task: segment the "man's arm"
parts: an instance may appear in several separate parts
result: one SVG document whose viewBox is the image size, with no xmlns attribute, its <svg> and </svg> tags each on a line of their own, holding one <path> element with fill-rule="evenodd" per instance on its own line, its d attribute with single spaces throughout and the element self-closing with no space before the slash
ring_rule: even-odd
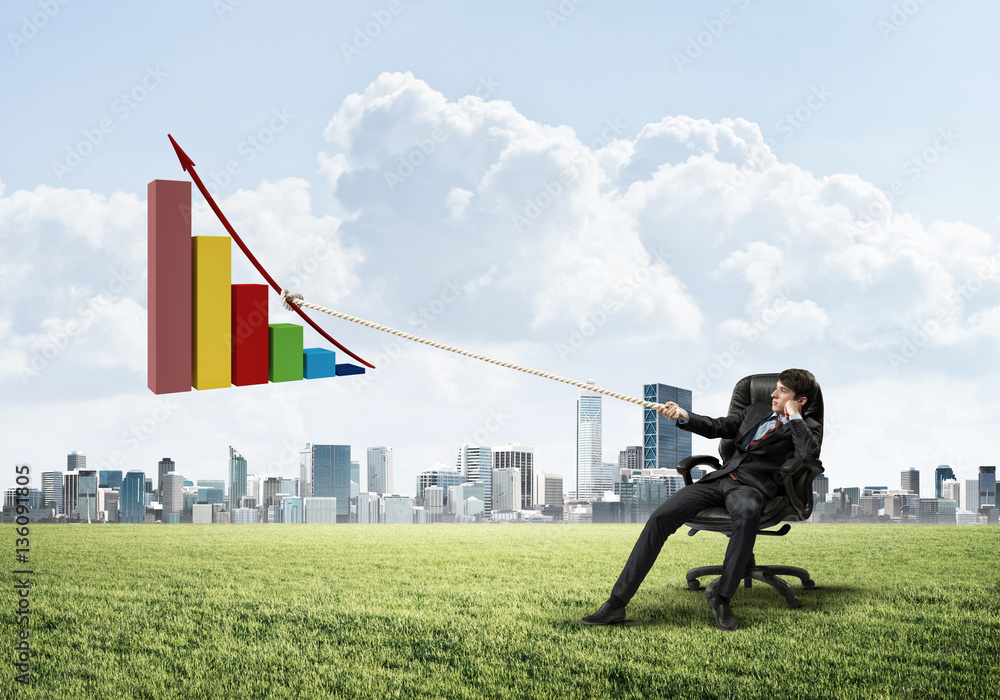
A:
<svg viewBox="0 0 1000 700">
<path fill-rule="evenodd" d="M 749 408 L 749 406 L 735 416 L 719 418 L 711 418 L 687 411 L 673 402 L 668 402 L 658 411 L 668 418 L 677 420 L 677 425 L 680 429 L 698 434 L 709 439 L 718 438 L 725 438 L 732 439 L 736 437 L 744 416 Z"/>
<path fill-rule="evenodd" d="M 811 418 L 806 419 L 793 419 L 788 422 L 792 433 L 795 457 L 804 461 L 811 461 L 819 458 L 823 431 L 822 426 Z"/>
</svg>

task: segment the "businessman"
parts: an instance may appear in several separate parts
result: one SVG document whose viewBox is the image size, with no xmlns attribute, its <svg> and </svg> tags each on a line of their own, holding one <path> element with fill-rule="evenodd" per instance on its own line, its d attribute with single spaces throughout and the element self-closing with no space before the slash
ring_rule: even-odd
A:
<svg viewBox="0 0 1000 700">
<path fill-rule="evenodd" d="M 676 420 L 679 428 L 709 438 L 727 438 L 736 440 L 734 455 L 721 467 L 672 495 L 652 513 L 608 599 L 595 613 L 583 618 L 584 624 L 603 625 L 625 622 L 625 609 L 655 561 L 667 537 L 703 508 L 723 505 L 732 516 L 733 524 L 717 595 L 708 601 L 718 630 L 735 631 L 739 624 L 729 605 L 751 557 L 762 511 L 767 500 L 779 494 L 780 466 L 793 456 L 807 462 L 819 458 L 823 429 L 817 421 L 802 416 L 803 408 L 817 397 L 818 386 L 812 373 L 801 369 L 787 369 L 780 374 L 770 402 L 752 404 L 735 416 L 713 419 L 690 412 L 670 401 L 657 410 L 669 419 Z"/>
</svg>

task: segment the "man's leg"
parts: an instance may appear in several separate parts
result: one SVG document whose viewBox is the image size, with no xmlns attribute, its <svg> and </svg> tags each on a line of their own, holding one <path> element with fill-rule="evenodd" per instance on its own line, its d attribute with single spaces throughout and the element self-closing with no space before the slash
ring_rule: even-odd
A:
<svg viewBox="0 0 1000 700">
<path fill-rule="evenodd" d="M 717 592 L 719 596 L 730 599 L 737 591 L 752 553 L 765 501 L 764 495 L 754 487 L 736 482 L 725 485 L 725 506 L 731 515 L 733 527 L 723 564 L 723 571 Z"/>
<path fill-rule="evenodd" d="M 628 604 L 655 561 L 666 539 L 678 529 L 684 522 L 690 519 L 703 508 L 723 505 L 724 497 L 720 480 L 696 483 L 685 487 L 670 497 L 652 513 L 635 545 L 629 558 L 612 591 L 612 595 L 624 604 Z"/>
</svg>

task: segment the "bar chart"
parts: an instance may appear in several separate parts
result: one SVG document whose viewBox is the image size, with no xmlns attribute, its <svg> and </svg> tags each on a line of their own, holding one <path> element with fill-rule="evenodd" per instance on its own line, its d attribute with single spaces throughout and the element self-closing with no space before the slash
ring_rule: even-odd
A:
<svg viewBox="0 0 1000 700">
<path fill-rule="evenodd" d="M 191 236 L 191 184 L 183 181 L 154 180 L 148 184 L 148 325 L 147 386 L 156 394 L 295 381 L 364 374 L 364 367 L 349 363 L 336 364 L 337 352 L 323 348 L 304 348 L 304 328 L 298 324 L 269 322 L 267 285 L 232 283 L 232 241 L 229 236 Z"/>
</svg>

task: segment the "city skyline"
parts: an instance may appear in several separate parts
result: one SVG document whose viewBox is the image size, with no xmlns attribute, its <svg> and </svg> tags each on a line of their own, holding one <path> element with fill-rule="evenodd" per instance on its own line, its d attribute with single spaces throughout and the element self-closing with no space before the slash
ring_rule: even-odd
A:
<svg viewBox="0 0 1000 700">
<path fill-rule="evenodd" d="M 820 477 L 829 492 L 847 488 L 870 488 L 876 482 L 905 489 L 911 485 L 908 474 L 915 471 L 918 475 L 915 481 L 918 488 L 917 495 L 921 497 L 942 497 L 937 493 L 942 482 L 936 482 L 937 475 L 945 469 L 951 473 L 949 480 L 961 484 L 977 480 L 984 469 L 995 469 L 995 465 L 978 465 L 968 472 L 956 473 L 952 466 L 940 464 L 921 468 L 910 468 L 896 472 L 894 477 L 888 474 L 886 479 L 867 478 L 864 483 L 841 483 L 831 478 L 829 470 Z M 406 483 L 414 484 L 412 493 L 405 488 L 390 490 L 383 493 L 411 497 L 419 497 L 420 488 L 419 483 L 421 474 L 428 472 L 442 470 L 446 471 L 453 470 L 472 481 L 479 481 L 479 459 L 462 462 L 461 450 L 456 461 L 449 462 L 439 462 L 414 469 L 413 479 Z M 564 488 L 563 495 L 576 494 L 575 490 L 565 486 L 574 482 L 566 479 L 564 474 L 543 466 L 536 466 L 534 459 L 535 448 L 528 446 L 523 446 L 519 443 L 507 443 L 503 445 L 463 445 L 460 449 L 476 455 L 484 449 L 488 459 L 494 466 L 497 462 L 492 457 L 493 453 L 522 449 L 529 450 L 532 458 L 529 463 L 533 472 L 555 475 L 563 478 Z M 224 475 L 231 474 L 234 454 L 245 477 L 292 479 L 301 481 L 302 470 L 279 473 L 264 471 L 254 471 L 251 467 L 252 461 L 246 458 L 237 450 L 230 445 L 229 450 L 230 457 L 225 462 Z M 17 464 L 31 464 L 33 477 L 30 487 L 42 490 L 45 486 L 45 475 L 58 472 L 64 475 L 72 473 L 72 470 L 44 469 L 27 461 L 18 461 Z M 194 482 L 206 482 L 215 480 L 213 475 L 192 475 L 181 470 L 177 471 L 184 479 Z M 398 454 L 396 447 L 380 446 L 365 448 L 356 448 L 351 445 L 343 445 L 348 449 L 368 452 L 372 450 L 388 450 L 390 455 Z M 170 465 L 172 473 L 177 466 L 176 461 L 167 457 L 157 461 L 159 469 L 166 462 Z M 143 472 L 148 480 L 150 474 L 140 467 L 126 470 L 114 470 L 124 475 L 128 472 Z M 372 489 L 368 479 L 372 472 L 368 471 L 362 491 L 378 493 Z M 230 491 L 230 480 L 228 476 L 224 480 L 227 496 Z M 63 483 L 53 484 L 48 488 L 57 489 L 67 488 Z M 84 469 L 88 472 L 94 471 L 95 479 L 97 474 L 104 475 L 105 471 Z M 84 451 L 74 450 L 72 454 L 87 457 Z M 533 480 L 531 475 L 524 477 L 523 481 L 525 485 Z M 333 487 L 328 484 L 324 488 L 322 496 Z M 329 484 L 333 472 L 327 474 Z M 328 463 L 333 457 L 328 456 L 324 458 Z M 966 503 L 964 494 L 961 499 L 961 503 Z M 626 446 L 622 445 L 620 452 L 626 450 Z M 318 445 L 306 443 L 310 448 Z M 318 446 L 332 448 L 337 445 Z M 919 478 L 921 474 L 925 475 L 923 479 Z M 13 488 L 12 484 L 6 488 Z"/>
</svg>

